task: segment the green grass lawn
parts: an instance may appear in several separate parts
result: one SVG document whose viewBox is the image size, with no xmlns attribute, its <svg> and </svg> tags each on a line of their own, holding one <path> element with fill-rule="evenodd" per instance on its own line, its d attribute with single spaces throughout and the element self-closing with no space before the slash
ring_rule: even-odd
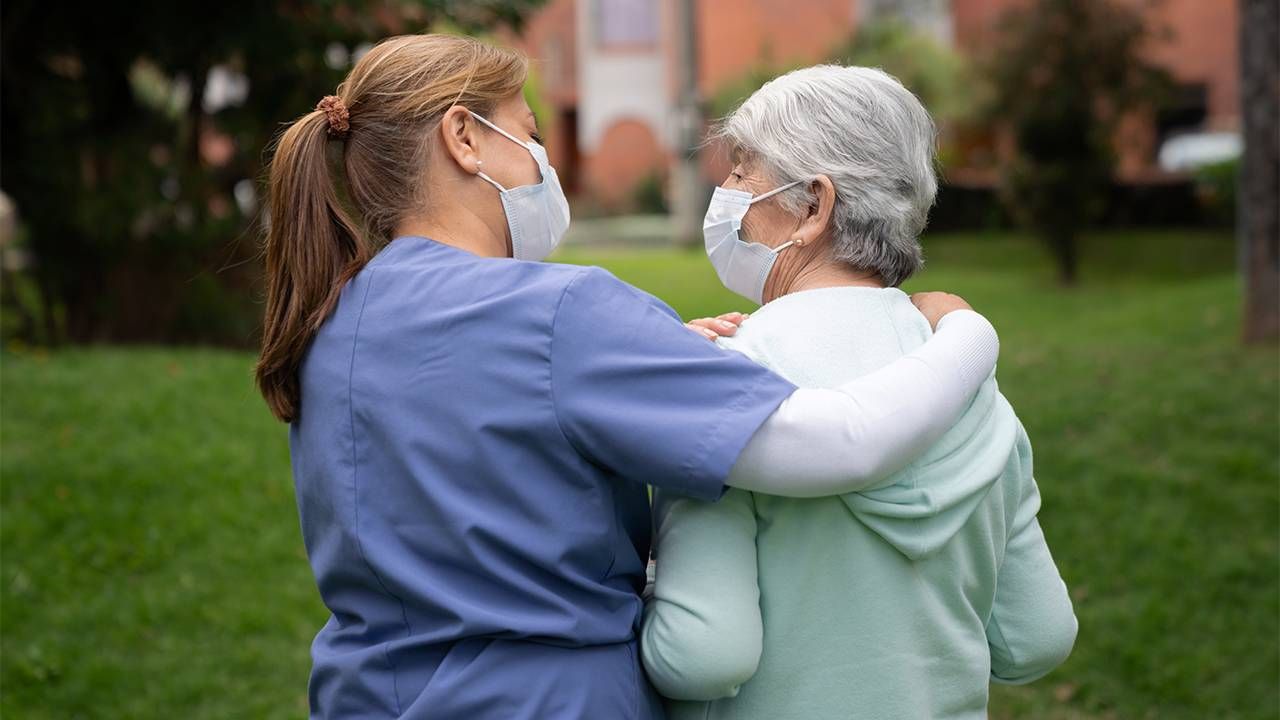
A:
<svg viewBox="0 0 1280 720">
<path fill-rule="evenodd" d="M 1101 234 L 1084 245 L 1084 285 L 1060 290 L 1038 245 L 1015 237 L 935 236 L 926 241 L 931 266 L 909 289 L 944 289 L 962 294 L 999 327 L 1003 344 L 998 378 L 1031 435 L 1044 502 L 1041 522 L 1076 602 L 1081 632 L 1072 659 L 1046 679 L 1026 687 L 993 691 L 994 718 L 1270 718 L 1280 713 L 1280 576 L 1280 360 L 1276 348 L 1244 350 L 1239 345 L 1239 292 L 1230 237 L 1197 233 Z M 251 354 L 213 350 L 94 348 L 52 353 L 11 348 L 2 357 L 2 445 L 0 449 L 0 714 L 7 718 L 256 718 L 305 716 L 309 641 L 325 618 L 304 556 L 289 473 L 286 428 L 272 420 L 251 386 Z M 562 260 L 599 263 L 669 301 L 686 317 L 749 308 L 718 285 L 701 252 L 573 250 Z"/>
</svg>

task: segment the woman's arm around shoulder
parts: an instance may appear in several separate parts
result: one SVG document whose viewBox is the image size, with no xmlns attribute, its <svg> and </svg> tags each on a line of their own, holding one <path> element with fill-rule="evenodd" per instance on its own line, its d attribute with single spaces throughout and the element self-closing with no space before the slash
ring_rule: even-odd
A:
<svg viewBox="0 0 1280 720">
<path fill-rule="evenodd" d="M 984 317 L 963 307 L 940 318 L 935 335 L 925 345 L 876 371 L 833 389 L 802 388 L 796 391 L 764 422 L 737 459 L 726 483 L 757 492 L 796 497 L 826 496 L 868 489 L 905 467 L 940 438 L 968 407 L 980 386 L 994 371 L 999 345 L 996 331 Z"/>
</svg>

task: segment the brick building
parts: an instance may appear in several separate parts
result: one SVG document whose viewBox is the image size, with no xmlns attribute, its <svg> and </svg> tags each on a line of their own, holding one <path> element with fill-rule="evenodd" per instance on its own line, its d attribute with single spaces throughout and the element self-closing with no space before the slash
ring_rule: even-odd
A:
<svg viewBox="0 0 1280 720">
<path fill-rule="evenodd" d="M 625 207 L 638 185 L 651 176 L 664 176 L 676 153 L 676 55 L 678 0 L 551 0 L 529 20 L 522 34 L 506 38 L 534 58 L 534 74 L 547 111 L 550 156 L 570 192 L 582 199 L 607 207 Z M 818 62 L 853 35 L 861 24 L 891 13 L 964 54 L 977 55 L 990 45 L 1000 14 L 1025 0 L 697 0 L 698 87 L 705 99 L 759 65 Z M 1166 110 L 1125 123 L 1118 141 L 1121 175 L 1133 179 L 1157 175 L 1156 154 L 1163 141 L 1181 131 L 1237 132 L 1239 127 L 1237 49 L 1237 0 L 1121 0 L 1140 4 L 1156 32 L 1150 56 L 1169 70 L 1180 84 L 1177 102 Z M 726 171 L 724 160 L 710 152 L 702 162 L 707 180 L 719 183 Z M 980 183 L 985 174 L 981 168 L 966 168 Z M 949 177 L 966 176 L 965 168 L 948 168 Z"/>
</svg>

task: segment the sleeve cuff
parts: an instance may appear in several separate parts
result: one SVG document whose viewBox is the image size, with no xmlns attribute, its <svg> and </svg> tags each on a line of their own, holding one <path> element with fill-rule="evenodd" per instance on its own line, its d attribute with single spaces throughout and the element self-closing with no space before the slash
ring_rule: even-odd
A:
<svg viewBox="0 0 1280 720">
<path fill-rule="evenodd" d="M 955 349 L 955 356 L 958 361 L 962 380 L 976 386 L 994 372 L 999 353 L 999 337 L 994 327 L 984 316 L 972 310 L 957 310 L 945 315 L 938 323 L 937 332 L 955 333 L 959 335 Z"/>
</svg>

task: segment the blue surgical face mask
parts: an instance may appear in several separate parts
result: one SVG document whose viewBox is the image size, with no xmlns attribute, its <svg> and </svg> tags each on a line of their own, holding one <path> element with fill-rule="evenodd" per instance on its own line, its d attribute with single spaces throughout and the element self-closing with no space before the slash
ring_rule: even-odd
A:
<svg viewBox="0 0 1280 720">
<path fill-rule="evenodd" d="M 507 189 L 483 172 L 477 174 L 498 189 L 510 233 L 514 258 L 521 260 L 540 261 L 546 258 L 557 246 L 568 228 L 570 220 L 569 207 L 555 171 L 549 163 L 545 149 L 539 143 L 522 141 L 476 113 L 470 112 L 473 117 L 530 152 L 538 166 L 541 176 L 541 183 Z"/>
<path fill-rule="evenodd" d="M 741 223 L 751 204 L 770 197 L 805 181 L 799 180 L 754 197 L 748 192 L 716 186 L 704 220 L 703 232 L 706 252 L 722 283 L 730 290 L 758 304 L 762 303 L 763 288 L 779 253 L 794 243 L 788 242 L 774 248 L 758 243 L 746 242 L 740 238 Z"/>
</svg>

